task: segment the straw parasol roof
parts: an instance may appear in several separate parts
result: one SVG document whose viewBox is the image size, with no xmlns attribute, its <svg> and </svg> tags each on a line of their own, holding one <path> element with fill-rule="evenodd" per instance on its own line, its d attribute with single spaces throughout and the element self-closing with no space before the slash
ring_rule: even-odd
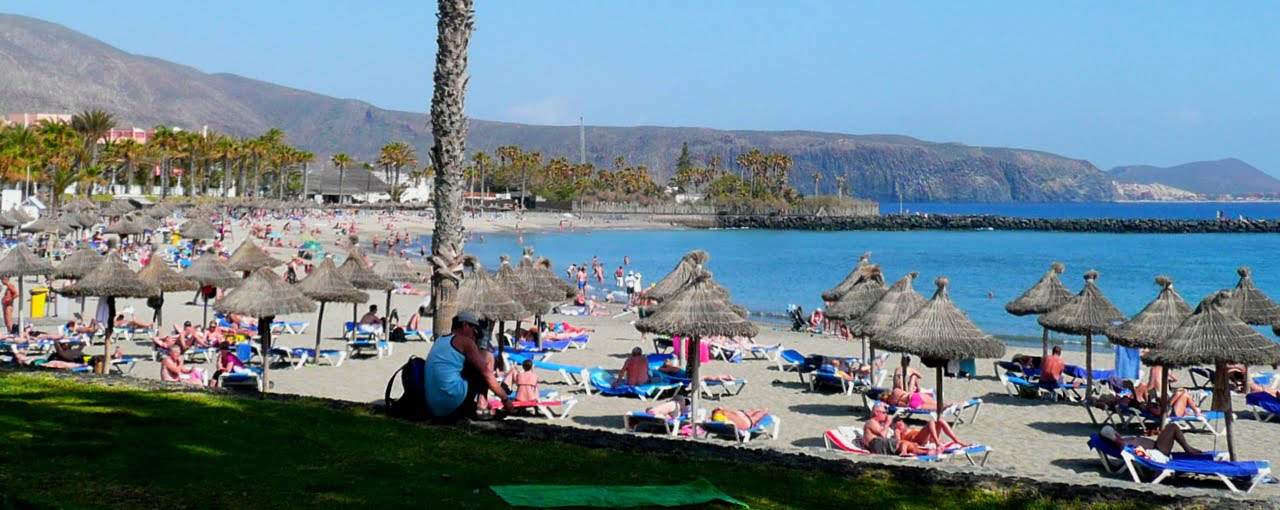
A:
<svg viewBox="0 0 1280 510">
<path fill-rule="evenodd" d="M 0 213 L 0 227 L 9 228 L 16 228 L 31 220 L 25 220 L 19 217 L 16 213 L 17 209 L 15 208 Z"/>
<path fill-rule="evenodd" d="M 121 297 L 140 298 L 151 297 L 159 294 L 159 289 L 145 282 L 126 265 L 115 252 L 106 256 L 99 265 L 74 284 L 64 288 L 58 292 L 64 295 L 73 296 Z"/>
<path fill-rule="evenodd" d="M 1005 310 L 1012 315 L 1020 316 L 1044 314 L 1069 301 L 1074 294 L 1061 282 L 1058 275 L 1062 274 L 1065 269 L 1064 265 L 1059 262 L 1053 262 L 1048 270 L 1039 281 L 1020 296 L 1005 305 Z"/>
<path fill-rule="evenodd" d="M 197 282 L 202 285 L 210 285 L 217 288 L 229 288 L 239 286 L 244 280 L 224 264 L 217 254 L 209 253 L 200 256 L 189 266 L 180 273 L 181 277 Z"/>
<path fill-rule="evenodd" d="M 106 227 L 103 233 L 112 234 L 116 234 L 122 236 L 131 235 L 135 235 L 143 233 L 143 229 L 141 228 L 128 218 L 125 218 Z"/>
<path fill-rule="evenodd" d="M 214 225 L 205 217 L 198 216 L 187 221 L 179 228 L 178 232 L 181 237 L 189 239 L 211 239 L 217 236 L 216 229 Z"/>
<path fill-rule="evenodd" d="M 148 260 L 148 264 L 138 271 L 137 276 L 144 282 L 162 292 L 171 292 L 187 290 L 194 290 L 200 287 L 200 283 L 181 276 L 167 265 L 160 256 L 153 252 Z"/>
<path fill-rule="evenodd" d="M 887 291 L 879 265 L 869 265 L 863 267 L 859 270 L 861 274 L 858 281 L 842 295 L 840 299 L 828 307 L 826 315 L 832 319 L 850 322 L 858 319 L 872 307 Z"/>
<path fill-rule="evenodd" d="M 1204 365 L 1214 365 L 1218 363 L 1255 365 L 1274 364 L 1280 361 L 1280 345 L 1263 336 L 1229 311 L 1229 301 L 1235 299 L 1230 291 L 1219 291 L 1203 300 L 1192 315 L 1173 331 L 1163 343 L 1142 356 L 1143 361 L 1155 365 L 1174 368 Z"/>
<path fill-rule="evenodd" d="M 358 252 L 352 251 L 343 263 L 338 269 L 339 273 L 353 286 L 358 289 L 386 291 L 394 289 L 394 284 L 379 277 L 365 264 L 363 258 L 359 256 Z"/>
<path fill-rule="evenodd" d="M 517 302 L 530 312 L 545 313 L 551 309 L 551 304 L 532 290 L 509 263 L 510 257 L 506 255 L 500 255 L 501 267 L 494 273 L 494 282 Z"/>
<path fill-rule="evenodd" d="M 82 247 L 74 252 L 66 258 L 57 266 L 52 274 L 57 278 L 64 279 L 78 279 L 83 277 L 100 265 L 104 258 L 104 256 L 94 249 L 87 247 Z"/>
<path fill-rule="evenodd" d="M 722 336 L 731 337 L 754 337 L 758 332 L 757 327 L 738 314 L 713 292 L 708 284 L 712 282 L 712 273 L 704 269 L 700 269 L 692 275 L 692 282 L 685 290 L 669 298 L 662 309 L 635 323 L 637 330 L 647 333 L 694 337 Z"/>
<path fill-rule="evenodd" d="M 97 215 L 91 214 L 84 212 L 72 213 L 67 214 L 68 222 L 74 221 L 75 225 L 86 228 L 92 227 L 98 223 Z"/>
<path fill-rule="evenodd" d="M 278 266 L 284 263 L 269 255 L 253 242 L 252 238 L 247 238 L 232 254 L 227 264 L 228 268 L 234 271 L 242 271 L 251 272 L 263 268 L 269 268 Z"/>
<path fill-rule="evenodd" d="M 523 277 L 530 289 L 546 300 L 553 303 L 576 296 L 576 289 L 554 274 L 551 268 L 551 260 L 539 257 L 536 262 L 531 263 L 523 268 L 517 267 L 517 274 Z M 524 266 L 523 259 L 520 265 Z"/>
<path fill-rule="evenodd" d="M 710 258 L 708 253 L 702 250 L 694 250 L 685 254 L 671 271 L 646 292 L 646 297 L 658 301 L 666 299 L 682 291 L 696 273 L 698 268 L 704 265 Z"/>
<path fill-rule="evenodd" d="M 31 233 L 57 233 L 72 230 L 52 215 L 45 215 L 34 222 L 22 227 L 20 231 Z"/>
<path fill-rule="evenodd" d="M 268 268 L 263 267 L 254 271 L 239 287 L 229 292 L 214 304 L 215 311 L 226 313 L 232 313 L 254 317 L 271 317 L 299 313 L 309 313 L 316 310 L 316 303 L 288 284 L 278 275 Z"/>
<path fill-rule="evenodd" d="M 464 278 L 459 288 L 457 299 L 458 311 L 468 311 L 483 319 L 495 321 L 506 320 L 517 320 L 528 313 L 522 304 L 512 299 L 507 291 L 496 283 L 485 270 L 474 255 L 467 255 L 463 261 L 464 267 L 470 267 L 473 271 Z"/>
<path fill-rule="evenodd" d="M 369 300 L 369 295 L 353 286 L 341 273 L 331 258 L 325 257 L 323 261 L 308 275 L 296 284 L 296 288 L 305 296 L 315 301 L 321 302 L 362 303 Z"/>
<path fill-rule="evenodd" d="M 1250 267 L 1240 267 L 1237 271 L 1240 278 L 1238 283 L 1231 295 L 1232 302 L 1227 304 L 1231 310 L 1235 311 L 1245 323 L 1253 325 L 1268 325 L 1280 323 L 1280 307 L 1257 288 L 1252 282 Z"/>
<path fill-rule="evenodd" d="M 25 244 L 20 243 L 0 259 L 0 277 L 26 276 L 37 275 L 49 275 L 55 272 L 53 266 L 47 261 L 35 255 Z"/>
<path fill-rule="evenodd" d="M 88 199 L 81 198 L 79 199 L 73 200 L 64 204 L 60 208 L 61 210 L 69 212 L 82 212 L 96 209 L 96 205 Z"/>
<path fill-rule="evenodd" d="M 937 290 L 931 299 L 913 315 L 897 327 L 873 337 L 872 343 L 886 350 L 915 354 L 924 359 L 941 360 L 980 358 L 998 358 L 1004 355 L 1005 347 L 1003 343 L 982 331 L 952 301 L 947 290 L 950 281 L 945 276 L 935 279 Z"/>
<path fill-rule="evenodd" d="M 130 220 L 136 227 L 145 231 L 150 230 L 154 231 L 160 227 L 161 223 L 156 219 L 144 213 L 139 213 L 130 216 Z"/>
<path fill-rule="evenodd" d="M 10 213 L 14 219 L 19 221 L 21 223 L 25 223 L 30 222 L 36 219 L 36 218 L 27 213 L 25 209 L 21 207 L 15 207 L 10 209 Z"/>
<path fill-rule="evenodd" d="M 822 297 L 823 301 L 833 303 L 840 300 L 863 276 L 861 270 L 869 264 L 869 260 L 872 252 L 868 251 L 861 255 L 858 263 L 852 271 L 839 283 L 831 289 L 822 293 Z"/>
<path fill-rule="evenodd" d="M 1080 292 L 1065 303 L 1038 318 L 1037 322 L 1048 329 L 1062 333 L 1076 335 L 1089 335 L 1105 333 L 1114 323 L 1126 320 L 1126 316 L 1115 307 L 1103 294 L 1095 283 L 1100 274 L 1096 271 L 1090 270 L 1084 274 L 1085 285 Z"/>
<path fill-rule="evenodd" d="M 1156 277 L 1155 283 L 1161 287 L 1161 291 L 1156 298 L 1130 320 L 1118 326 L 1109 328 L 1105 333 L 1113 344 L 1134 348 L 1148 348 L 1157 346 L 1161 343 L 1193 313 L 1192 309 L 1173 287 L 1173 283 L 1170 277 L 1162 275 Z"/>
<path fill-rule="evenodd" d="M 398 259 L 389 257 L 374 266 L 373 272 L 381 278 L 390 282 L 397 282 L 401 283 L 414 282 L 418 282 L 422 280 L 422 276 L 419 270 L 413 266 L 411 262 L 407 259 Z"/>
<path fill-rule="evenodd" d="M 912 272 L 897 280 L 882 297 L 855 323 L 849 326 L 850 331 L 853 335 L 870 337 L 890 331 L 903 323 L 929 301 L 912 288 L 912 281 L 919 276 L 917 272 Z"/>
</svg>

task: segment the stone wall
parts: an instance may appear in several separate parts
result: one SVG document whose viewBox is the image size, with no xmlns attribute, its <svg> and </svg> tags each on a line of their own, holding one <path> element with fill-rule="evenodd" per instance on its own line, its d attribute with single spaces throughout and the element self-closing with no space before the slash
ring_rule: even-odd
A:
<svg viewBox="0 0 1280 510">
<path fill-rule="evenodd" d="M 1280 233 L 1280 220 L 1179 220 L 1157 219 L 1060 219 L 1026 218 L 980 215 L 932 215 L 926 216 L 900 215 L 841 217 L 793 216 L 742 216 L 722 215 L 717 217 L 713 227 L 836 231 L 841 230 L 884 231 L 933 230 L 1006 230 L 1119 233 Z"/>
</svg>

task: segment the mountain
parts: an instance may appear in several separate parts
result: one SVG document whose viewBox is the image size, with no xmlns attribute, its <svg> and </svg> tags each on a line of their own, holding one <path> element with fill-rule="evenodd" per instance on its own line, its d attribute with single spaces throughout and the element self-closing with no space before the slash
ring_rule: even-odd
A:
<svg viewBox="0 0 1280 510">
<path fill-rule="evenodd" d="M 1156 183 L 1210 196 L 1227 195 L 1241 195 L 1249 193 L 1280 193 L 1280 181 L 1247 163 L 1235 158 L 1228 158 L 1219 160 L 1195 162 L 1164 168 L 1147 165 L 1134 165 L 1117 167 L 1108 171 L 1114 180 L 1121 183 L 1151 184 Z"/>
<path fill-rule="evenodd" d="M 369 160 L 388 141 L 404 141 L 415 147 L 423 161 L 432 142 L 426 114 L 381 109 L 360 100 L 335 98 L 225 73 L 211 74 L 159 59 L 131 54 L 59 25 L 20 16 L 0 14 L 0 112 L 67 113 L 95 107 L 115 113 L 123 126 L 175 125 L 188 129 L 208 128 L 237 136 L 255 136 L 274 126 L 286 131 L 286 141 L 316 154 L 322 162 L 333 152 L 346 152 L 360 160 Z M 687 142 L 696 161 L 718 154 L 728 166 L 735 155 L 752 148 L 789 154 L 793 159 L 792 184 L 802 191 L 813 191 L 813 172 L 824 175 L 819 188 L 829 194 L 835 189 L 837 176 L 845 176 L 851 195 L 882 200 L 931 201 L 1106 201 L 1115 198 L 1110 177 L 1088 162 L 1031 150 L 975 147 L 954 143 L 936 143 L 896 135 L 854 135 L 800 131 L 728 131 L 698 128 L 639 127 L 591 127 L 586 128 L 588 162 L 610 169 L 616 156 L 624 156 L 629 163 L 646 165 L 659 180 L 669 177 L 682 144 Z M 470 121 L 469 148 L 488 152 L 501 145 L 514 145 L 552 157 L 578 158 L 579 139 L 577 126 L 541 126 L 476 120 Z M 423 87 L 424 108 L 430 95 L 429 84 Z"/>
</svg>

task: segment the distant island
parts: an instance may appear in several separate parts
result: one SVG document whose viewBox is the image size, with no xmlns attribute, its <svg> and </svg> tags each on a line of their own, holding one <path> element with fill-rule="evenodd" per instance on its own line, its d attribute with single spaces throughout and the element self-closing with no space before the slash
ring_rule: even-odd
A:
<svg viewBox="0 0 1280 510">
<path fill-rule="evenodd" d="M 1193 162 L 1170 167 L 1158 167 L 1147 165 L 1120 166 L 1107 171 L 1114 181 L 1121 200 L 1142 201 L 1273 201 L 1280 200 L 1280 180 L 1273 177 L 1245 162 L 1235 158 L 1228 158 L 1218 160 Z"/>
</svg>

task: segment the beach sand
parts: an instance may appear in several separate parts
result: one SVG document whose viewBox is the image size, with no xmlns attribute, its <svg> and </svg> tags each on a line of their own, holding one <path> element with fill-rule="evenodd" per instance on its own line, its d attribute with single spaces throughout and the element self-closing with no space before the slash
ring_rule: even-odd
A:
<svg viewBox="0 0 1280 510">
<path fill-rule="evenodd" d="M 984 471 L 1085 484 L 1126 482 L 1127 475 L 1105 474 L 1085 441 L 1101 427 L 1093 425 L 1085 409 L 1077 404 L 1021 399 L 1007 395 L 993 371 L 991 360 L 978 360 L 978 374 L 972 379 L 946 379 L 944 400 L 980 398 L 984 401 L 976 420 L 955 428 L 964 441 L 990 445 L 994 450 Z M 766 408 L 782 419 L 780 440 L 753 440 L 748 447 L 809 450 L 823 448 L 822 432 L 841 426 L 862 426 L 868 414 L 860 394 L 845 395 L 835 391 L 811 392 L 793 372 L 779 372 L 773 361 L 749 360 L 739 363 L 714 361 L 704 366 L 705 375 L 729 374 L 750 381 L 740 395 L 705 401 L 704 408 L 719 405 L 739 409 Z M 396 344 L 390 357 L 349 359 L 341 366 L 272 369 L 273 391 L 362 402 L 381 402 L 388 378 L 411 356 L 426 357 L 430 344 L 422 340 Z M 642 341 L 631 323 L 637 317 L 630 313 L 619 318 L 550 316 L 546 319 L 594 329 L 588 347 L 555 354 L 550 362 L 617 370 L 633 346 L 652 353 L 652 342 Z M 652 405 L 637 399 L 584 394 L 581 389 L 564 385 L 559 375 L 539 370 L 542 387 L 581 399 L 570 417 L 557 423 L 570 426 L 622 430 L 622 414 Z M 1235 440 L 1240 459 L 1280 461 L 1280 453 L 1273 447 L 1280 425 L 1255 421 L 1245 409 L 1243 397 L 1235 397 Z M 862 345 L 828 336 L 784 331 L 782 326 L 761 323 L 759 341 L 810 354 L 857 356 Z M 344 349 L 345 343 L 339 336 L 343 322 L 350 319 L 350 305 L 330 304 L 325 311 L 323 349 Z M 185 320 L 200 321 L 201 307 L 184 304 L 193 293 L 173 293 L 166 295 L 166 329 Z M 275 337 L 274 345 L 311 348 L 316 330 L 315 314 L 287 316 L 283 320 L 313 322 L 302 334 Z M 469 218 L 467 228 L 479 231 L 514 230 L 515 218 Z M 394 295 L 392 301 L 403 322 L 422 303 L 422 296 Z M 558 229 L 556 215 L 530 215 L 521 222 L 521 229 Z M 1194 447 L 1225 450 L 1225 441 L 1207 432 L 1188 433 Z M 159 363 L 142 360 L 129 375 L 142 378 L 159 378 Z M 429 233 L 430 224 L 415 217 L 395 220 L 396 228 Z M 374 215 L 359 218 L 363 237 L 386 232 Z M 36 319 L 35 324 L 50 328 L 78 308 L 68 299 L 61 300 L 62 318 Z M 599 221 L 590 228 L 653 228 L 639 221 Z M 340 235 L 326 227 L 319 239 L 332 253 L 345 255 L 345 249 L 333 246 Z M 143 321 L 151 318 L 143 300 L 119 300 L 118 308 L 133 307 Z M 1224 494 L 1221 482 L 1176 482 L 1179 487 L 1204 487 L 1214 494 Z M 1109 352 L 1094 355 L 1094 368 L 1105 370 L 1114 367 Z M 149 345 L 127 342 L 122 345 L 127 354 L 151 354 Z M 1253 496 L 1280 496 L 1280 486 L 1260 485 Z M 934 371 L 917 363 L 912 365 L 925 374 L 923 386 L 934 388 Z M 1068 364 L 1085 365 L 1083 352 L 1068 351 L 1064 356 Z M 280 259 L 292 251 L 276 247 L 268 250 Z M 386 295 L 374 292 L 371 300 L 381 308 Z M 891 371 L 900 361 L 896 354 L 885 364 Z M 1174 372 L 1184 384 L 1191 380 L 1185 371 Z M 246 233 L 235 229 L 233 248 Z M 92 314 L 96 300 L 89 299 L 87 313 Z M 1039 355 L 1039 349 L 1021 349 L 1028 354 Z M 852 462 L 866 461 L 865 457 L 849 456 Z M 274 221 L 277 231 L 284 221 Z M 202 365 L 211 371 L 212 363 Z"/>
</svg>

